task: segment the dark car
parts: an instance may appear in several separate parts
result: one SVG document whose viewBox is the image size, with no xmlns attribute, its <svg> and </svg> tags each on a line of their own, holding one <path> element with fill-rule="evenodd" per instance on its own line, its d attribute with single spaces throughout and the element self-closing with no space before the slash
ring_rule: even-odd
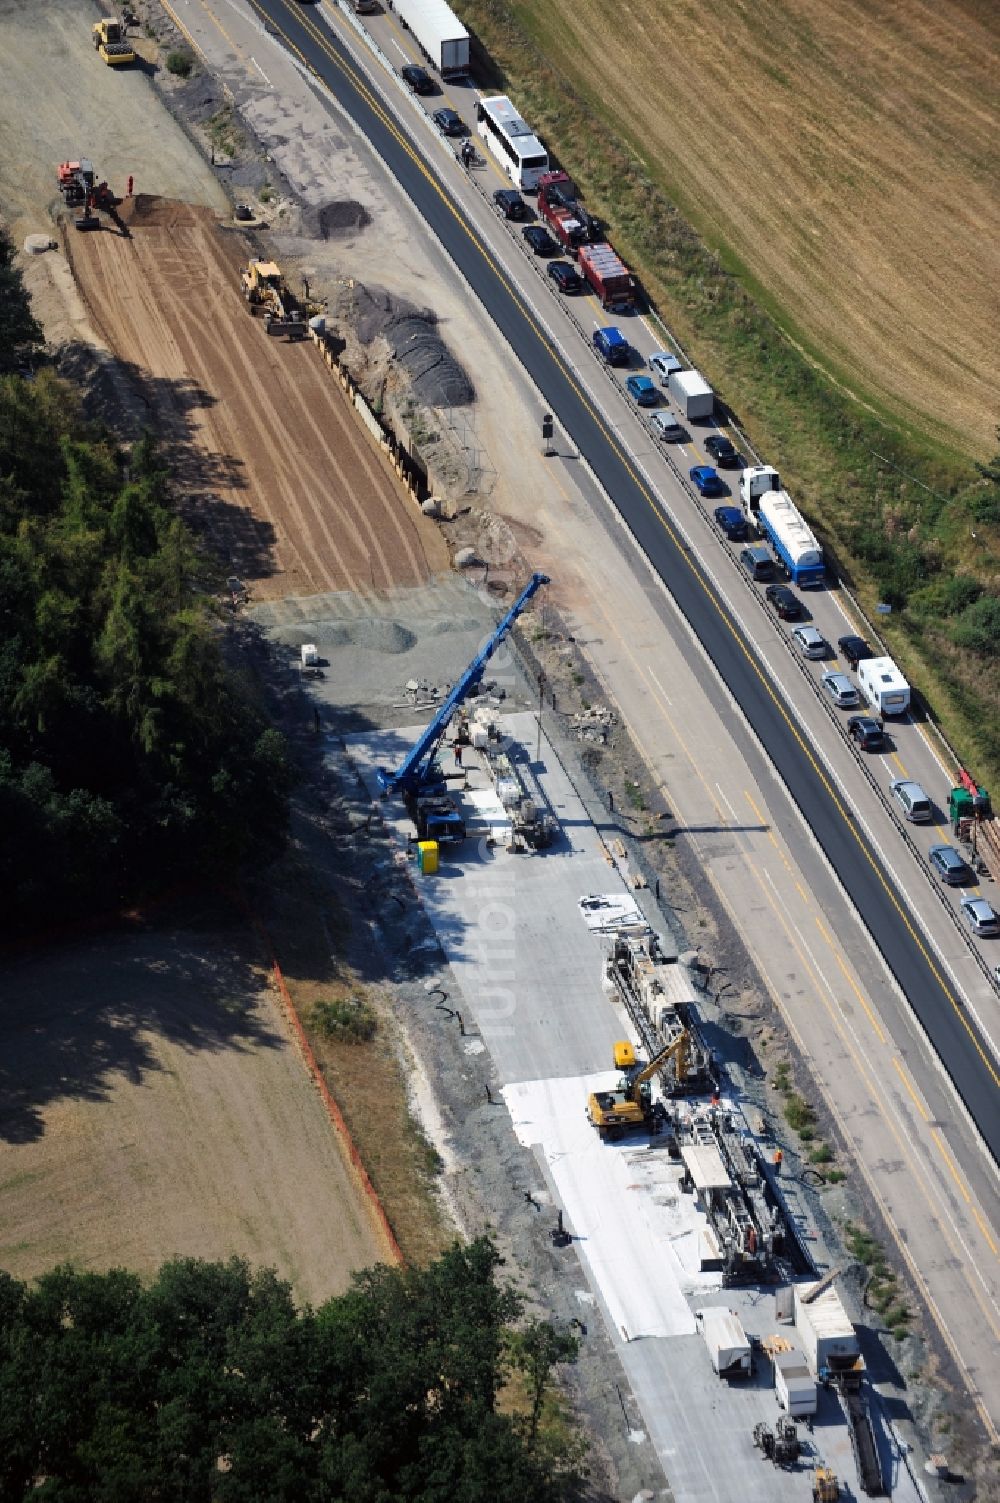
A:
<svg viewBox="0 0 1000 1503">
<path fill-rule="evenodd" d="M 405 83 L 418 95 L 429 95 L 436 92 L 436 86 L 432 78 L 424 68 L 418 65 L 409 64 L 402 67 L 401 76 Z"/>
<path fill-rule="evenodd" d="M 448 107 L 444 107 L 432 112 L 432 120 L 446 136 L 455 137 L 466 135 L 468 127 L 455 110 Z"/>
<path fill-rule="evenodd" d="M 786 586 L 779 584 L 772 584 L 767 587 L 765 593 L 766 598 L 781 619 L 786 620 L 797 619 L 802 613 L 801 603 L 793 591 Z"/>
<path fill-rule="evenodd" d="M 493 200 L 498 212 L 505 218 L 509 220 L 524 220 L 531 217 L 531 210 L 521 194 L 515 189 L 508 189 L 502 188 L 493 192 Z"/>
<path fill-rule="evenodd" d="M 580 292 L 582 284 L 580 276 L 570 264 L 564 261 L 556 261 L 550 263 L 547 268 L 547 273 L 556 284 L 560 291 L 567 294 Z"/>
<path fill-rule="evenodd" d="M 858 663 L 873 657 L 875 653 L 865 639 L 856 635 L 848 635 L 838 639 L 837 646 L 840 653 L 845 659 L 852 670 L 856 670 Z"/>
<path fill-rule="evenodd" d="M 864 715 L 854 715 L 849 718 L 847 724 L 848 733 L 861 749 L 868 751 L 877 752 L 882 750 L 884 745 L 884 735 L 882 726 L 877 720 L 870 716 Z"/>
<path fill-rule="evenodd" d="M 726 482 L 722 480 L 712 466 L 705 465 L 693 466 L 689 471 L 689 477 L 701 495 L 708 497 L 727 494 L 729 489 Z"/>
<path fill-rule="evenodd" d="M 558 253 L 560 247 L 554 238 L 542 227 L 538 225 L 529 225 L 522 230 L 523 237 L 535 255 L 542 257 L 547 257 Z"/>
<path fill-rule="evenodd" d="M 742 466 L 742 457 L 728 438 L 720 434 L 713 434 L 705 439 L 705 447 L 715 460 L 718 465 L 729 468 Z"/>
<path fill-rule="evenodd" d="M 714 514 L 714 519 L 727 538 L 733 541 L 742 541 L 746 538 L 748 530 L 747 520 L 744 514 L 737 506 L 723 506 L 715 509 Z"/>
</svg>

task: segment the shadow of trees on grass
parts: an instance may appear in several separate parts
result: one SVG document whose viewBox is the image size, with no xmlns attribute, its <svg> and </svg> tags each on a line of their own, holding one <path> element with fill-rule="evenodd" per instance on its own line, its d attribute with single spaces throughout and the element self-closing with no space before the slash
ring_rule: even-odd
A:
<svg viewBox="0 0 1000 1503">
<path fill-rule="evenodd" d="M 258 1004 L 265 977 L 244 916 L 228 903 L 210 896 L 175 907 L 154 925 L 120 927 L 5 961 L 5 998 L 0 1007 L 0 1142 L 23 1144 L 38 1140 L 45 1134 L 45 1109 L 58 1103 L 107 1101 L 119 1083 L 141 1084 L 148 1075 L 165 1069 L 156 1049 L 159 1038 L 187 1052 L 276 1048 L 284 1042 Z"/>
</svg>

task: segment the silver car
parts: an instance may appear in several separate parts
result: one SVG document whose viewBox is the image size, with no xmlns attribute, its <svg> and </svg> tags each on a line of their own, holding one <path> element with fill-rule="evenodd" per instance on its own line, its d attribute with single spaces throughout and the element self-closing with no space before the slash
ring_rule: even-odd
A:
<svg viewBox="0 0 1000 1503">
<path fill-rule="evenodd" d="M 794 641 L 805 658 L 812 659 L 821 659 L 827 657 L 828 645 L 826 640 L 814 626 L 800 626 L 795 629 L 792 634 Z"/>
<path fill-rule="evenodd" d="M 832 671 L 823 674 L 821 680 L 824 689 L 837 707 L 842 708 L 848 708 L 858 705 L 859 701 L 858 691 L 848 676 L 841 672 Z"/>
<path fill-rule="evenodd" d="M 665 351 L 657 351 L 649 356 L 648 362 L 649 368 L 657 374 L 661 383 L 666 386 L 670 373 L 682 369 L 682 362 L 674 355 Z"/>
<path fill-rule="evenodd" d="M 685 437 L 685 430 L 676 415 L 669 411 L 659 411 L 650 418 L 650 428 L 655 436 L 665 441 L 679 441 Z"/>
<path fill-rule="evenodd" d="M 961 898 L 960 907 L 964 917 L 973 933 L 981 937 L 1000 935 L 1000 918 L 987 900 L 981 897 L 965 896 Z"/>
<path fill-rule="evenodd" d="M 906 819 L 912 822 L 929 822 L 933 816 L 933 808 L 930 800 L 920 784 L 912 780 L 902 778 L 891 781 L 890 791 L 902 809 Z"/>
</svg>

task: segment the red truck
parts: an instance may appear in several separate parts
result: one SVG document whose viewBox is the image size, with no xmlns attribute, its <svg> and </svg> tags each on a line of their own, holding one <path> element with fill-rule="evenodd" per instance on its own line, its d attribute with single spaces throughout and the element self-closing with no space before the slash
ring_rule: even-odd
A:
<svg viewBox="0 0 1000 1503">
<path fill-rule="evenodd" d="M 565 172 L 559 171 L 545 174 L 538 181 L 538 208 L 560 241 L 572 251 L 595 236 L 596 226 L 592 218 L 580 203 L 575 185 Z"/>
<path fill-rule="evenodd" d="M 636 295 L 636 286 L 634 278 L 609 244 L 604 242 L 592 245 L 581 245 L 577 253 L 580 271 L 600 299 L 605 310 L 628 310 L 634 307 Z"/>
</svg>

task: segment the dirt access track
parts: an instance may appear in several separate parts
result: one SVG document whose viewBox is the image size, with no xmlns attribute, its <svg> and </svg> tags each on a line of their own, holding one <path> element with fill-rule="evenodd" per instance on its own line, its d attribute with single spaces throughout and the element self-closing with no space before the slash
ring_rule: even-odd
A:
<svg viewBox="0 0 1000 1503">
<path fill-rule="evenodd" d="M 62 240 L 93 325 L 135 380 L 148 407 L 150 424 L 163 436 L 188 519 L 259 599 L 347 590 L 369 595 L 391 587 L 419 585 L 448 568 L 447 551 L 435 527 L 406 495 L 311 342 L 268 335 L 244 304 L 238 274 L 252 252 L 244 237 L 201 207 L 140 194 L 120 209 L 130 235 L 119 234 L 111 224 L 86 234 L 65 223 Z"/>
<path fill-rule="evenodd" d="M 355 1179 L 243 921 L 225 908 L 131 932 L 114 932 L 52 950 L 37 958 L 5 960 L 6 999 L 0 1023 L 0 1267 L 25 1280 L 66 1259 L 85 1269 L 121 1266 L 149 1274 L 166 1258 L 183 1254 L 221 1260 L 235 1254 L 278 1269 L 302 1298 L 317 1302 L 345 1288 L 351 1271 L 392 1257 L 387 1237 Z"/>
</svg>

